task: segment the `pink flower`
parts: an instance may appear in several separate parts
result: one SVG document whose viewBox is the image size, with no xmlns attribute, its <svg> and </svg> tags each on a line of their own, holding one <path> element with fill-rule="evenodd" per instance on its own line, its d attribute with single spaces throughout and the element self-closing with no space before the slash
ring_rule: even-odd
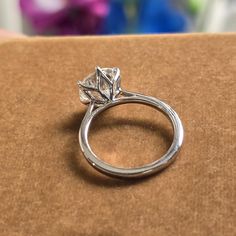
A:
<svg viewBox="0 0 236 236">
<path fill-rule="evenodd" d="M 42 33 L 65 34 L 96 34 L 102 31 L 102 23 L 104 19 L 107 15 L 109 11 L 109 7 L 108 0 L 43 0 L 20 0 L 20 6 L 24 15 L 29 19 L 37 33 Z"/>
</svg>

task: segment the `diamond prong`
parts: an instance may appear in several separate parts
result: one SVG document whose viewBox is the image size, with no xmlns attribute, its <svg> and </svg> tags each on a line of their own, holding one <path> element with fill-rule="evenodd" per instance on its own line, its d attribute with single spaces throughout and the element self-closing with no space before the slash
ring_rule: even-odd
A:
<svg viewBox="0 0 236 236">
<path fill-rule="evenodd" d="M 80 91 L 80 95 L 83 103 L 88 103 L 92 101 L 93 101 L 98 104 L 102 104 L 112 100 L 120 93 L 120 70 L 117 68 L 101 68 L 97 65 L 95 68 L 95 73 L 93 73 L 88 76 L 82 81 L 78 81 L 77 83 L 79 87 Z"/>
</svg>

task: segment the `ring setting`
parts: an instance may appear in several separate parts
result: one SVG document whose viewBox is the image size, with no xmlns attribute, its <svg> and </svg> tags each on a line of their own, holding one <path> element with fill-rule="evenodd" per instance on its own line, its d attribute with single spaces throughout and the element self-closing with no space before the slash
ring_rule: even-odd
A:
<svg viewBox="0 0 236 236">
<path fill-rule="evenodd" d="M 156 98 L 133 92 L 129 92 L 121 88 L 121 83 L 120 68 L 101 68 L 97 66 L 94 73 L 90 74 L 82 81 L 78 81 L 80 100 L 82 103 L 88 105 L 87 111 L 81 123 L 81 124 L 78 136 L 81 149 L 86 159 L 90 165 L 100 172 L 111 177 L 126 178 L 135 178 L 148 176 L 158 172 L 171 164 L 175 159 L 183 143 L 184 133 L 182 123 L 177 113 L 166 103 Z M 127 103 L 138 103 L 150 106 L 163 113 L 170 121 L 172 125 L 174 135 L 172 143 L 170 147 L 166 153 L 155 161 L 146 165 L 140 167 L 130 168 L 115 167 L 105 162 L 94 153 L 89 145 L 88 136 L 91 124 L 94 118 L 107 109 L 119 105 Z"/>
<path fill-rule="evenodd" d="M 92 101 L 98 105 L 99 104 L 103 104 L 108 102 L 114 100 L 117 95 L 121 92 L 120 87 L 120 72 L 119 68 L 103 68 L 103 69 L 97 66 L 95 69 L 95 73 L 91 74 L 82 81 L 78 81 L 80 95 L 80 99 L 82 103 L 87 104 L 91 102 Z"/>
</svg>

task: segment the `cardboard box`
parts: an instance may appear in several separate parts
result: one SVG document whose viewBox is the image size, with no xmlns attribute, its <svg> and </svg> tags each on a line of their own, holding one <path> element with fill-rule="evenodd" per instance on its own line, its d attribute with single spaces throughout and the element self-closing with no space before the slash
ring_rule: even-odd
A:
<svg viewBox="0 0 236 236">
<path fill-rule="evenodd" d="M 136 36 L 59 38 L 39 38 L 17 39 L 0 42 L 0 105 L 1 109 L 0 124 L 0 235 L 158 235 L 236 235 L 236 187 L 235 183 L 236 165 L 235 151 L 236 125 L 236 34 L 208 35 L 188 35 Z M 76 81 L 83 78 L 93 71 L 96 65 L 103 67 L 120 67 L 122 75 L 122 88 L 157 97 L 172 106 L 180 116 L 185 129 L 185 138 L 182 150 L 173 164 L 159 174 L 139 181 L 123 181 L 104 176 L 92 169 L 82 155 L 77 138 L 78 132 L 86 107 L 80 103 Z M 102 115 L 95 121 L 91 134 L 90 141 L 94 151 L 106 161 L 117 166 L 135 166 L 147 163 L 158 158 L 166 151 L 172 140 L 172 131 L 169 123 L 161 114 L 150 108 L 139 105 L 124 105 L 113 108 Z"/>
</svg>

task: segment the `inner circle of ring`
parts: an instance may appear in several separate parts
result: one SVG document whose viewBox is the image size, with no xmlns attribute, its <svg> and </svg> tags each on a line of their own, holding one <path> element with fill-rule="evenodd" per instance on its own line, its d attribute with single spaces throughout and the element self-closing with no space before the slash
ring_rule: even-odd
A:
<svg viewBox="0 0 236 236">
<path fill-rule="evenodd" d="M 94 110 L 94 102 L 90 103 L 89 107 L 81 124 L 79 132 L 79 142 L 83 153 L 88 162 L 92 166 L 100 172 L 106 175 L 114 177 L 127 178 L 132 178 L 148 176 L 160 171 L 165 168 L 174 161 L 176 155 L 179 151 L 183 141 L 184 133 L 182 124 L 180 119 L 177 113 L 168 105 L 162 101 L 153 97 L 147 96 L 140 94 L 127 92 L 128 96 L 121 97 L 102 105 Z M 97 157 L 90 147 L 88 140 L 88 135 L 91 123 L 93 119 L 101 112 L 114 106 L 126 103 L 135 103 L 144 104 L 153 107 L 164 114 L 171 122 L 173 128 L 174 134 L 173 140 L 171 145 L 167 152 L 163 156 L 157 160 L 144 166 L 132 168 L 126 168 L 116 167 L 109 164 L 103 161 Z"/>
</svg>

